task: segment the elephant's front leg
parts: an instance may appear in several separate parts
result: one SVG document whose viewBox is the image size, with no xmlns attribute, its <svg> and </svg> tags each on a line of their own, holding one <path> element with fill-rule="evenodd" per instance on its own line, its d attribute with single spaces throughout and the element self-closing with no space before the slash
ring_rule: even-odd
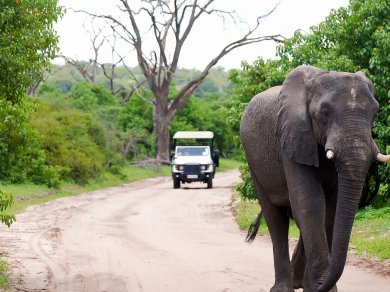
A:
<svg viewBox="0 0 390 292">
<path fill-rule="evenodd" d="M 319 176 L 315 168 L 296 163 L 285 157 L 283 157 L 285 168 L 291 206 L 294 218 L 300 230 L 303 242 L 306 263 L 305 268 L 304 291 L 317 291 L 318 287 L 325 280 L 329 267 L 329 252 L 325 227 L 325 219 L 326 211 L 325 199 Z"/>
</svg>

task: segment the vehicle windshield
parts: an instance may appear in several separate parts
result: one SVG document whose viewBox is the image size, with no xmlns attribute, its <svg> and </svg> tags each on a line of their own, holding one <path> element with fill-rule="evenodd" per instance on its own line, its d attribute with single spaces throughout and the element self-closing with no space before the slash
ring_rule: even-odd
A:
<svg viewBox="0 0 390 292">
<path fill-rule="evenodd" d="M 209 154 L 209 148 L 204 146 L 188 147 L 181 147 L 179 145 L 176 149 L 176 156 L 208 156 Z"/>
</svg>

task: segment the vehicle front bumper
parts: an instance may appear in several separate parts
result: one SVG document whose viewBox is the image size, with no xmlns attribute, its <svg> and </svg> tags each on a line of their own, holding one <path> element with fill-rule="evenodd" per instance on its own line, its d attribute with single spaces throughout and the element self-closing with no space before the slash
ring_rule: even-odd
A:
<svg viewBox="0 0 390 292">
<path fill-rule="evenodd" d="M 185 182 L 189 183 L 189 182 L 206 181 L 210 178 L 214 178 L 214 172 L 200 173 L 196 174 L 190 173 L 179 172 L 177 173 L 172 173 L 172 178 L 176 179 L 180 179 L 183 182 Z"/>
</svg>

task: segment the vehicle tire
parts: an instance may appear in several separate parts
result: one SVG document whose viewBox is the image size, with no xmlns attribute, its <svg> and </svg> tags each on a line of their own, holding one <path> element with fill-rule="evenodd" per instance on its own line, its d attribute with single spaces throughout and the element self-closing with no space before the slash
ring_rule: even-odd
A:
<svg viewBox="0 0 390 292">
<path fill-rule="evenodd" d="M 207 188 L 210 189 L 213 187 L 213 181 L 211 177 L 210 176 L 207 180 Z"/>
<path fill-rule="evenodd" d="M 175 189 L 179 189 L 180 187 L 180 183 L 181 183 L 179 179 L 175 178 L 173 178 L 173 188 Z"/>
</svg>

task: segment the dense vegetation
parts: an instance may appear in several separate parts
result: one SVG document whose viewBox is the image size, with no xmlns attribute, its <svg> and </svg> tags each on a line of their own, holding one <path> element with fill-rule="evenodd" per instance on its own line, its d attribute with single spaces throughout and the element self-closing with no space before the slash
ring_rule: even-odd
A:
<svg viewBox="0 0 390 292">
<path fill-rule="evenodd" d="M 376 97 L 380 104 L 380 111 L 373 128 L 374 139 L 382 152 L 390 152 L 390 133 L 389 120 L 390 108 L 389 99 L 390 95 L 389 60 L 388 56 L 390 52 L 390 6 L 388 1 L 360 0 L 350 1 L 350 6 L 332 11 L 325 21 L 317 26 L 312 27 L 309 34 L 297 33 L 293 38 L 286 40 L 284 44 L 278 47 L 276 60 L 267 60 L 259 59 L 253 64 L 244 63 L 241 71 L 233 71 L 230 77 L 236 87 L 230 107 L 230 121 L 236 133 L 238 133 L 239 120 L 244 108 L 252 96 L 268 88 L 282 83 L 287 73 L 297 66 L 304 64 L 313 65 L 326 70 L 333 70 L 353 72 L 361 70 L 373 81 L 376 89 Z M 390 198 L 390 164 L 374 164 L 370 171 L 360 204 L 361 208 L 371 204 L 378 207 L 388 205 Z M 238 188 L 245 198 L 254 198 L 254 188 L 246 165 L 241 169 L 244 181 Z"/>
<path fill-rule="evenodd" d="M 34 175 L 45 177 L 51 170 L 43 162 L 45 158 L 42 150 L 39 146 L 38 135 L 29 122 L 29 119 L 36 106 L 28 99 L 26 92 L 28 87 L 41 78 L 43 69 L 50 67 L 50 61 L 55 55 L 57 42 L 57 38 L 52 29 L 52 23 L 56 21 L 62 10 L 57 7 L 57 1 L 53 0 L 31 1 L 22 1 L 0 0 L 0 65 L 1 69 L 0 74 L 0 121 L 0 177 L 0 181 L 20 182 L 28 177 L 34 180 Z M 12 197 L 6 193 L 0 192 L 0 211 L 1 221 L 8 225 L 13 221 L 14 217 L 1 213 L 12 203 Z"/>
<path fill-rule="evenodd" d="M 153 133 L 152 105 L 149 101 L 147 90 L 132 95 L 124 104 L 120 95 L 113 95 L 105 83 L 103 73 L 98 71 L 97 79 L 102 81 L 93 83 L 84 81 L 80 74 L 69 65 L 55 67 L 46 80 L 29 100 L 31 110 L 24 124 L 24 130 L 33 133 L 25 139 L 24 147 L 20 150 L 24 156 L 3 157 L 7 163 L 3 163 L 4 170 L 0 172 L 1 182 L 18 183 L 31 182 L 57 187 L 63 182 L 69 181 L 84 184 L 92 179 L 97 179 L 106 169 L 120 176 L 122 167 L 131 161 L 147 159 L 155 156 L 155 137 Z M 235 149 L 230 128 L 227 124 L 226 113 L 221 106 L 227 101 L 224 92 L 228 85 L 225 71 L 217 68 L 216 73 L 212 72 L 204 85 L 200 87 L 185 109 L 178 114 L 171 124 L 170 130 L 171 134 L 179 130 L 210 130 L 215 132 L 217 147 L 224 156 L 234 154 Z M 178 82 L 190 76 L 190 70 L 181 70 L 182 74 L 178 78 Z M 124 75 L 116 80 L 119 84 L 127 77 L 125 69 Z M 172 87 L 170 91 L 174 94 L 176 87 Z M 20 144 L 20 140 L 14 143 Z"/>
</svg>

